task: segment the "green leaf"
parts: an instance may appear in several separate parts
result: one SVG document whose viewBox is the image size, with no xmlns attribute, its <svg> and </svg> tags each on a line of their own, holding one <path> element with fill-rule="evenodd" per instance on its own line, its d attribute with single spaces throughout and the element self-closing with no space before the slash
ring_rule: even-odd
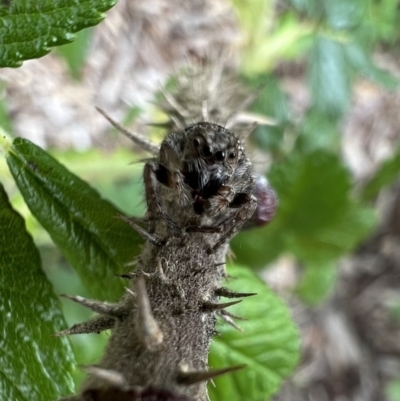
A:
<svg viewBox="0 0 400 401">
<path fill-rule="evenodd" d="M 278 82 L 272 75 L 263 75 L 251 80 L 247 79 L 247 83 L 255 89 L 261 85 L 264 86 L 251 107 L 251 111 L 261 114 L 273 119 L 278 123 L 274 126 L 267 126 L 259 125 L 252 135 L 258 146 L 266 150 L 274 150 L 278 149 L 282 141 L 285 128 L 290 116 L 290 111 L 287 96 L 283 91 Z"/>
<path fill-rule="evenodd" d="M 102 14 L 115 4 L 117 0 L 85 0 L 81 1 L 67 0 L 43 0 L 39 2 L 30 0 L 7 0 L 0 3 L 0 57 L 0 67 L 19 67 L 24 60 L 41 57 L 49 52 L 51 47 L 71 42 L 76 38 L 75 33 L 87 27 L 98 24 L 106 15 Z"/>
<path fill-rule="evenodd" d="M 306 266 L 301 280 L 297 289 L 297 293 L 302 300 L 312 305 L 316 305 L 322 301 L 328 294 L 331 289 L 335 286 L 337 270 L 336 267 L 336 263 L 332 262 L 328 262 L 324 264 L 310 265 Z"/>
<path fill-rule="evenodd" d="M 122 293 L 123 285 L 120 279 L 116 278 L 114 274 L 124 272 L 128 263 L 139 253 L 139 246 L 142 242 L 141 238 L 125 223 L 116 217 L 120 214 L 118 209 L 110 203 L 101 198 L 99 194 L 86 183 L 74 175 L 43 150 L 27 140 L 16 138 L 13 143 L 7 155 L 7 162 L 11 172 L 22 194 L 32 213 L 49 233 L 55 243 L 63 252 L 68 261 L 76 270 L 84 284 L 93 295 L 100 299 L 109 300 L 117 300 Z"/>
<path fill-rule="evenodd" d="M 71 376 L 72 365 L 74 360 L 68 339 L 54 337 L 54 333 L 66 328 L 61 309 L 61 305 L 45 275 L 42 270 L 40 256 L 31 237 L 26 231 L 23 218 L 13 210 L 2 186 L 0 185 L 0 302 L 0 399 L 14 401 L 51 401 L 62 395 L 73 392 L 73 384 Z"/>
<path fill-rule="evenodd" d="M 292 230 L 305 235 L 311 235 L 318 229 L 329 226 L 333 222 L 340 217 L 347 202 L 347 194 L 351 187 L 350 175 L 337 156 L 327 151 L 320 150 L 304 155 L 299 154 L 293 155 L 285 162 L 273 166 L 270 171 L 269 176 L 271 184 L 277 191 L 279 196 L 279 212 L 284 220 L 285 226 L 290 226 Z"/>
<path fill-rule="evenodd" d="M 263 268 L 268 263 L 272 261 L 285 251 L 286 247 L 286 243 L 283 234 L 283 228 L 282 220 L 278 213 L 274 220 L 266 226 L 242 232 L 234 237 L 230 244 L 235 255 L 237 263 L 242 264 L 256 268 Z"/>
<path fill-rule="evenodd" d="M 365 17 L 366 12 L 368 4 L 363 0 L 324 0 L 325 10 L 327 21 L 330 26 L 334 29 L 349 29 L 355 27 L 362 22 L 363 17 Z"/>
<path fill-rule="evenodd" d="M 301 134 L 296 142 L 296 148 L 303 153 L 308 153 L 318 149 L 333 150 L 339 150 L 341 137 L 338 127 L 338 122 L 336 118 L 332 118 L 332 116 L 319 112 L 317 109 L 313 108 L 308 111 L 303 120 L 301 130 Z"/>
<path fill-rule="evenodd" d="M 400 378 L 399 378 L 395 380 L 392 380 L 387 384 L 385 389 L 385 393 L 388 398 L 388 401 L 399 401 L 400 399 Z"/>
<path fill-rule="evenodd" d="M 366 13 L 368 4 L 363 0 L 289 0 L 295 8 L 297 8 L 300 12 L 305 13 L 310 17 L 317 20 L 326 20 L 326 21 L 332 29 L 341 30 L 353 28 L 362 22 L 362 20 Z"/>
<path fill-rule="evenodd" d="M 311 90 L 313 106 L 319 111 L 333 117 L 340 117 L 348 108 L 350 93 L 350 72 L 343 48 L 345 45 L 337 41 L 318 35 L 315 39 L 313 48 L 310 55 L 309 72 L 309 78 Z"/>
<path fill-rule="evenodd" d="M 350 251 L 371 232 L 376 222 L 376 217 L 372 208 L 366 207 L 352 197 L 350 193 L 351 187 L 351 179 L 349 171 L 344 167 L 339 157 L 325 150 L 319 150 L 306 154 L 292 153 L 288 159 L 283 162 L 273 165 L 268 175 L 271 185 L 278 192 L 279 203 L 277 215 L 273 221 L 263 229 L 241 234 L 233 242 L 233 249 L 240 263 L 244 263 L 254 267 L 261 267 L 283 253 L 290 253 L 298 258 L 304 264 L 324 264 L 337 258 Z"/>
<path fill-rule="evenodd" d="M 0 82 L 0 127 L 7 131 L 8 132 L 12 132 L 13 130 L 13 123 L 9 113 L 6 99 L 7 99 L 6 95 L 5 84 L 4 82 Z"/>
<path fill-rule="evenodd" d="M 364 187 L 362 193 L 362 198 L 365 200 L 370 200 L 377 196 L 380 190 L 384 187 L 394 182 L 399 179 L 400 167 L 400 147 L 398 147 L 393 156 L 389 159 L 383 162 L 379 169 L 378 169 L 374 175 Z"/>
<path fill-rule="evenodd" d="M 289 0 L 292 5 L 301 12 L 306 14 L 311 17 L 318 19 L 322 18 L 324 15 L 324 2 L 320 0 Z"/>
<path fill-rule="evenodd" d="M 373 62 L 370 55 L 366 51 L 359 43 L 353 42 L 355 43 L 350 43 L 344 47 L 345 53 L 348 60 L 350 64 L 366 78 L 390 90 L 395 90 L 399 85 L 399 80 L 388 72 L 381 69 L 376 66 Z"/>
<path fill-rule="evenodd" d="M 256 77 L 252 79 L 247 78 L 246 80 L 249 85 L 256 90 L 262 85 L 262 90 L 259 92 L 257 97 L 251 106 L 251 111 L 265 115 L 269 117 L 272 117 L 279 122 L 287 122 L 290 117 L 290 108 L 287 94 L 282 89 L 278 80 L 274 76 L 265 74 Z"/>
<path fill-rule="evenodd" d="M 247 367 L 233 374 L 225 375 L 215 380 L 215 387 L 210 384 L 209 389 L 210 398 L 215 401 L 263 401 L 269 399 L 279 388 L 282 382 L 293 370 L 298 362 L 300 345 L 299 333 L 292 320 L 289 311 L 280 298 L 273 293 L 269 288 L 248 269 L 238 266 L 230 266 L 228 270 L 232 279 L 228 285 L 230 289 L 241 292 L 255 292 L 259 295 L 244 300 L 243 302 L 229 309 L 233 313 L 245 317 L 247 321 L 240 322 L 240 326 L 245 330 L 243 334 L 226 324 L 221 324 L 217 328 L 221 335 L 216 337 L 212 343 L 209 363 L 211 368 L 219 368 L 246 363 Z"/>
<path fill-rule="evenodd" d="M 394 46 L 399 36 L 398 24 L 400 13 L 398 0 L 386 0 L 379 2 L 369 2 L 369 17 L 367 27 L 373 35 L 374 42 L 387 41 L 390 46 Z"/>
<path fill-rule="evenodd" d="M 287 250 L 291 252 L 304 263 L 323 264 L 336 259 L 354 249 L 372 231 L 375 226 L 377 221 L 375 212 L 372 208 L 366 207 L 353 200 L 350 199 L 338 219 L 328 225 L 319 227 L 314 234 L 305 236 L 300 233 L 295 232 L 289 233 L 286 239 L 286 244 Z"/>
<path fill-rule="evenodd" d="M 77 39 L 71 43 L 61 46 L 57 47 L 57 53 L 65 60 L 68 65 L 70 73 L 73 78 L 77 80 L 81 79 L 82 74 L 87 52 L 91 41 L 93 31 L 90 29 L 85 29 L 77 35 Z"/>
</svg>

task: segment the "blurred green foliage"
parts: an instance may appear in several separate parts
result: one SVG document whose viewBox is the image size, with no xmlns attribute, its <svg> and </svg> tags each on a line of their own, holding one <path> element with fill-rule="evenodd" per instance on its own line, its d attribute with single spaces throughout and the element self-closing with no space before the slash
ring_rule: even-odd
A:
<svg viewBox="0 0 400 401">
<path fill-rule="evenodd" d="M 389 400 L 390 401 L 399 401 L 400 399 L 400 379 L 396 380 L 394 380 L 388 384 L 388 385 L 386 388 L 386 394 Z"/>
<path fill-rule="evenodd" d="M 86 58 L 89 48 L 91 41 L 93 30 L 89 28 L 82 31 L 77 34 L 76 40 L 70 43 L 57 47 L 56 51 L 60 56 L 64 58 L 69 68 L 71 76 L 77 80 L 81 79 Z"/>
<path fill-rule="evenodd" d="M 289 254 L 295 256 L 304 272 L 296 293 L 306 301 L 315 305 L 323 299 L 335 283 L 335 263 L 339 257 L 351 251 L 371 232 L 377 221 L 371 202 L 383 186 L 390 184 L 399 176 L 400 167 L 398 152 L 380 168 L 363 189 L 356 191 L 350 171 L 344 164 L 340 155 L 341 123 L 349 110 L 354 85 L 358 79 L 367 79 L 391 91 L 398 87 L 397 78 L 373 64 L 373 51 L 378 47 L 398 43 L 399 38 L 396 26 L 400 16 L 399 1 L 329 0 L 294 0 L 282 2 L 276 8 L 274 2 L 246 1 L 233 1 L 245 35 L 242 68 L 245 81 L 254 89 L 263 82 L 264 88 L 251 110 L 271 117 L 277 121 L 277 126 L 258 127 L 252 138 L 255 144 L 273 159 L 267 176 L 278 194 L 280 202 L 277 216 L 267 227 L 238 235 L 233 241 L 233 250 L 239 262 L 257 268 L 264 267 L 282 255 Z M 300 121 L 296 120 L 276 72 L 280 63 L 294 60 L 305 68 L 310 99 L 307 111 Z"/>
<path fill-rule="evenodd" d="M 341 124 L 351 105 L 354 84 L 360 79 L 367 79 L 389 91 L 398 87 L 397 79 L 376 65 L 373 60 L 374 51 L 396 51 L 400 42 L 398 23 L 400 15 L 400 0 L 289 0 L 279 2 L 279 7 L 273 0 L 232 0 L 244 35 L 241 71 L 245 83 L 252 89 L 264 85 L 259 97 L 252 106 L 252 111 L 271 117 L 278 123 L 274 126 L 259 126 L 251 138 L 254 146 L 269 156 L 272 162 L 267 176 L 279 195 L 280 205 L 276 219 L 266 227 L 241 234 L 235 238 L 232 245 L 239 264 L 261 269 L 283 255 L 289 254 L 296 258 L 304 272 L 295 293 L 314 306 L 323 300 L 335 283 L 336 263 L 338 258 L 353 250 L 373 229 L 377 222 L 373 207 L 373 201 L 383 187 L 390 184 L 399 177 L 400 166 L 399 149 L 361 189 L 356 190 L 350 171 L 344 164 L 340 154 Z M 97 151 L 55 153 L 55 157 L 98 190 L 102 197 L 127 214 L 142 215 L 145 206 L 139 203 L 144 192 L 140 183 L 140 166 L 129 167 L 128 163 L 137 158 L 123 150 L 118 150 L 106 157 Z M 87 295 L 90 283 L 85 287 L 60 253 L 53 247 L 49 237 L 33 218 L 17 192 L 4 163 L 0 163 L 0 173 L 14 205 L 24 216 L 40 247 L 44 260 L 45 270 L 58 292 Z M 295 117 L 277 71 L 283 62 L 295 62 L 304 69 L 310 101 L 308 109 L 300 122 Z M 75 43 L 58 48 L 58 54 L 67 62 L 73 79 L 81 78 L 91 40 L 91 32 L 84 31 Z M 77 336 L 72 339 L 78 362 L 82 364 L 93 363 L 102 352 L 107 336 Z M 69 302 L 63 302 L 68 323 L 72 324 L 87 318 L 87 312 Z M 10 131 L 12 126 L 4 99 L 0 99 L 0 125 Z M 388 396 L 395 400 L 399 393 L 398 380 L 388 387 Z M 134 106 L 127 113 L 125 124 L 135 118 L 142 111 Z M 214 393 L 224 392 L 226 378 Z M 210 360 L 219 365 L 214 353 Z M 83 374 L 76 373 L 77 381 L 81 380 Z"/>
</svg>

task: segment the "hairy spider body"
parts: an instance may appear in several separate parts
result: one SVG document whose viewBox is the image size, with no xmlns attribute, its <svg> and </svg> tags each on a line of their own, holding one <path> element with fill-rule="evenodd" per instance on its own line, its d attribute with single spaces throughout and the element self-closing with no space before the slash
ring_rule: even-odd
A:
<svg viewBox="0 0 400 401">
<path fill-rule="evenodd" d="M 148 212 L 150 232 L 154 232 L 157 217 L 163 218 L 174 227 L 173 221 L 180 220 L 180 225 L 192 231 L 201 230 L 206 226 L 212 224 L 216 231 L 230 228 L 233 224 L 238 227 L 239 223 L 248 219 L 253 215 L 257 202 L 252 193 L 254 189 L 254 181 L 251 164 L 245 153 L 240 141 L 231 131 L 217 124 L 206 122 L 201 122 L 193 125 L 180 132 L 169 134 L 161 144 L 159 155 L 155 160 L 147 163 L 145 169 L 146 202 L 149 206 Z M 186 220 L 183 221 L 182 209 L 187 209 Z M 157 193 L 157 188 L 160 184 L 166 187 Z M 180 207 L 177 217 L 177 199 Z M 232 228 L 228 236 L 233 234 Z"/>
</svg>

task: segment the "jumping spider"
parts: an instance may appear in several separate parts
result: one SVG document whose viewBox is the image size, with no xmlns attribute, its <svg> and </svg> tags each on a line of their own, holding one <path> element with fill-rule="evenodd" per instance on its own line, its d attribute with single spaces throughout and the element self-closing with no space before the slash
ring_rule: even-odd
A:
<svg viewBox="0 0 400 401">
<path fill-rule="evenodd" d="M 155 220 L 159 216 L 165 219 L 172 227 L 181 228 L 191 232 L 223 232 L 214 248 L 224 243 L 239 230 L 242 225 L 254 215 L 258 205 L 255 190 L 259 193 L 260 181 L 255 179 L 252 172 L 252 166 L 244 151 L 240 140 L 229 130 L 219 125 L 208 122 L 199 122 L 188 127 L 182 131 L 169 134 L 161 144 L 159 155 L 155 160 L 147 162 L 144 169 L 144 179 L 146 191 L 146 202 L 148 206 L 149 232 L 155 232 Z M 194 218 L 177 224 L 170 219 L 170 214 L 165 212 L 160 197 L 160 193 L 157 189 L 160 184 L 171 190 L 164 196 L 174 202 L 175 210 L 177 202 L 181 207 L 190 206 Z M 203 221 L 208 221 L 210 225 L 203 225 Z M 262 185 L 269 185 L 265 180 Z M 193 220 L 198 225 L 193 225 Z"/>
<path fill-rule="evenodd" d="M 213 249 L 217 249 L 226 242 L 246 223 L 244 229 L 265 224 L 271 220 L 276 210 L 276 195 L 264 177 L 253 174 L 251 162 L 246 155 L 240 140 L 233 132 L 217 124 L 208 122 L 198 122 L 178 132 L 169 133 L 159 147 L 138 136 L 131 134 L 106 115 L 103 111 L 99 110 L 113 125 L 145 149 L 153 153 L 154 157 L 146 162 L 143 173 L 149 230 L 147 234 L 153 234 L 156 230 L 156 221 L 161 218 L 174 231 L 221 233 Z"/>
</svg>

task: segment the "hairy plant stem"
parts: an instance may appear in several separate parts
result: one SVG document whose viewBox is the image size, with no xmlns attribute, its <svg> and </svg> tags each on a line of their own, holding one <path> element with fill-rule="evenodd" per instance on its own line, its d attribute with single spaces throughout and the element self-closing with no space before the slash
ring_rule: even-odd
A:
<svg viewBox="0 0 400 401">
<path fill-rule="evenodd" d="M 215 266 L 224 260 L 225 252 L 221 251 L 211 255 L 207 254 L 208 242 L 204 241 L 205 233 L 190 233 L 169 238 L 163 246 L 158 247 L 150 243 L 146 244 L 138 261 L 138 266 L 130 288 L 132 292 L 125 295 L 121 302 L 127 310 L 127 315 L 116 322 L 104 356 L 99 366 L 122 374 L 128 387 L 138 386 L 143 387 L 152 386 L 188 396 L 194 400 L 203 401 L 208 400 L 206 382 L 195 383 L 189 386 L 182 384 L 182 373 L 194 371 L 206 371 L 208 367 L 207 360 L 211 338 L 214 333 L 215 319 L 214 311 L 207 310 L 207 305 L 218 302 L 215 293 L 224 274 L 223 266 Z M 137 282 L 140 276 L 144 278 L 152 314 L 163 337 L 161 342 L 151 345 L 151 335 L 143 332 L 143 324 L 138 318 L 138 303 Z M 93 376 L 84 384 L 84 389 L 100 388 L 105 385 L 101 378 Z"/>
</svg>

